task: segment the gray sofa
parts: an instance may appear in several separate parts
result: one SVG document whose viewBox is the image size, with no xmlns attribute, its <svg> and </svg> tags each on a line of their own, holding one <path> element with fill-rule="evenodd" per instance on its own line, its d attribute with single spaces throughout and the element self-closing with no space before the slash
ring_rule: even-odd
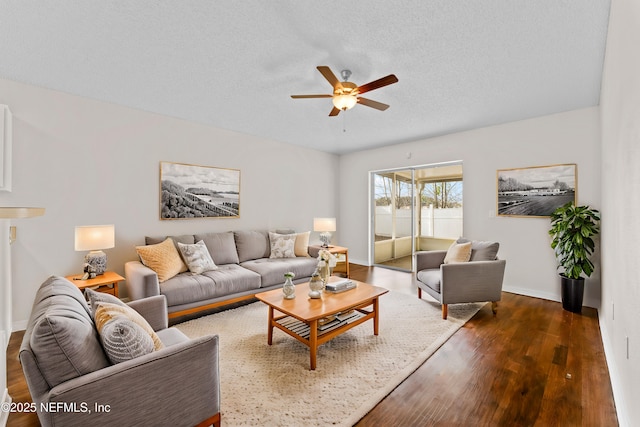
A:
<svg viewBox="0 0 640 427">
<path fill-rule="evenodd" d="M 168 328 L 165 297 L 159 296 L 133 302 L 129 305 L 144 317 L 162 343 L 163 348 L 114 364 L 110 362 L 111 355 L 102 344 L 105 332 L 100 337 L 93 319 L 94 312 L 79 289 L 65 278 L 52 276 L 38 289 L 22 343 L 19 356 L 40 423 L 44 426 L 192 425 L 202 423 L 220 425 L 220 396 L 217 334 L 191 340 L 175 328 Z"/>
<path fill-rule="evenodd" d="M 167 300 L 169 318 L 173 320 L 179 317 L 252 298 L 257 293 L 282 286 L 284 282 L 284 274 L 292 271 L 295 275 L 295 283 L 307 282 L 317 266 L 317 249 L 309 248 L 307 254 L 290 258 L 270 258 L 271 250 L 269 233 L 265 231 L 252 230 L 250 231 L 232 231 L 220 233 L 205 233 L 192 235 L 145 237 L 146 245 L 161 243 L 169 236 L 176 243 L 193 244 L 201 240 L 205 243 L 210 254 L 218 269 L 198 274 L 183 272 L 163 282 L 159 281 L 156 272 L 139 261 L 130 261 L 125 264 L 126 287 L 130 299 L 135 300 L 163 294 Z"/>
</svg>

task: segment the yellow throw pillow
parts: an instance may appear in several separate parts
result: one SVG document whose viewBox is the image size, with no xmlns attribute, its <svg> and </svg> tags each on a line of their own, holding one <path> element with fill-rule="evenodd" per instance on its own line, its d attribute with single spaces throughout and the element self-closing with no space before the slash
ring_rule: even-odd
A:
<svg viewBox="0 0 640 427">
<path fill-rule="evenodd" d="M 141 315 L 131 307 L 102 302 L 98 302 L 94 316 L 96 327 L 99 333 L 101 333 L 104 326 L 109 322 L 113 320 L 125 319 L 133 322 L 143 328 L 146 333 L 150 336 L 153 341 L 155 350 L 159 350 L 165 346 L 153 329 L 142 315 Z"/>
<path fill-rule="evenodd" d="M 141 246 L 137 246 L 136 250 L 143 264 L 153 270 L 157 273 L 159 282 L 163 282 L 173 277 L 179 273 L 189 270 L 183 261 L 171 238 L 168 238 L 160 244 Z"/>
<path fill-rule="evenodd" d="M 471 255 L 471 242 L 463 243 L 458 243 L 454 242 L 449 248 L 445 257 L 444 262 L 446 264 L 452 263 L 456 263 L 469 262 Z"/>
<path fill-rule="evenodd" d="M 310 235 L 310 231 L 308 232 L 297 233 L 294 246 L 294 252 L 297 257 L 310 257 L 308 250 Z"/>
</svg>

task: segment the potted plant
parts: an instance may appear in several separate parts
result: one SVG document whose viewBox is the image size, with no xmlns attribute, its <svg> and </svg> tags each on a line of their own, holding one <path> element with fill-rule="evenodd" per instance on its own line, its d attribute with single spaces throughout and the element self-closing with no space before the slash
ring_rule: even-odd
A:
<svg viewBox="0 0 640 427">
<path fill-rule="evenodd" d="M 560 273 L 561 281 L 562 304 L 564 309 L 576 313 L 580 313 L 582 308 L 585 276 L 588 277 L 593 273 L 594 265 L 589 258 L 595 249 L 595 243 L 593 238 L 599 234 L 599 226 L 600 214 L 598 210 L 592 209 L 587 206 L 574 206 L 572 201 L 554 210 L 551 216 L 551 227 L 548 233 L 552 237 L 551 246 L 554 250 L 558 264 L 558 269 L 563 268 Z"/>
</svg>

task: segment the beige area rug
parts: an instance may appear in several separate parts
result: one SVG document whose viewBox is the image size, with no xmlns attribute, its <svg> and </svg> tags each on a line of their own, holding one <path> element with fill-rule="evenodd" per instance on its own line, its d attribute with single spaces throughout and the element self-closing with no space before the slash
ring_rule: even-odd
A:
<svg viewBox="0 0 640 427">
<path fill-rule="evenodd" d="M 273 346 L 267 345 L 267 306 L 260 302 L 175 325 L 191 338 L 215 333 L 220 336 L 221 410 L 222 423 L 226 426 L 352 426 L 416 369 L 481 308 L 483 304 L 459 304 L 449 306 L 448 320 L 442 320 L 440 305 L 417 297 L 391 291 L 380 297 L 380 313 L 379 336 L 373 336 L 373 321 L 367 321 L 319 347 L 316 371 L 309 371 L 309 349 L 301 343 L 279 330 L 274 329 Z M 296 298 L 307 298 L 299 294 Z"/>
</svg>

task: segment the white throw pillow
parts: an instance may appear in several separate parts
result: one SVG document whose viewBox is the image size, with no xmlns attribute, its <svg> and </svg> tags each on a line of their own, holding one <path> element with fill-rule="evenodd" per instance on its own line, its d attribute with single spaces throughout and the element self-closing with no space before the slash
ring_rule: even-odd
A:
<svg viewBox="0 0 640 427">
<path fill-rule="evenodd" d="M 310 257 L 308 250 L 310 235 L 310 231 L 306 232 L 296 233 L 294 252 L 297 257 Z"/>
<path fill-rule="evenodd" d="M 296 258 L 295 250 L 296 234 L 288 234 L 286 235 L 269 232 L 270 243 L 271 251 L 270 258 Z"/>
<path fill-rule="evenodd" d="M 454 263 L 469 262 L 471 255 L 471 248 L 472 244 L 471 242 L 463 243 L 458 243 L 454 242 L 449 248 L 445 257 L 444 262 L 445 264 Z"/>
<path fill-rule="evenodd" d="M 194 274 L 200 274 L 204 272 L 218 269 L 211 256 L 206 245 L 203 240 L 201 240 L 194 244 L 185 244 L 178 242 L 179 249 L 190 271 Z"/>
</svg>

